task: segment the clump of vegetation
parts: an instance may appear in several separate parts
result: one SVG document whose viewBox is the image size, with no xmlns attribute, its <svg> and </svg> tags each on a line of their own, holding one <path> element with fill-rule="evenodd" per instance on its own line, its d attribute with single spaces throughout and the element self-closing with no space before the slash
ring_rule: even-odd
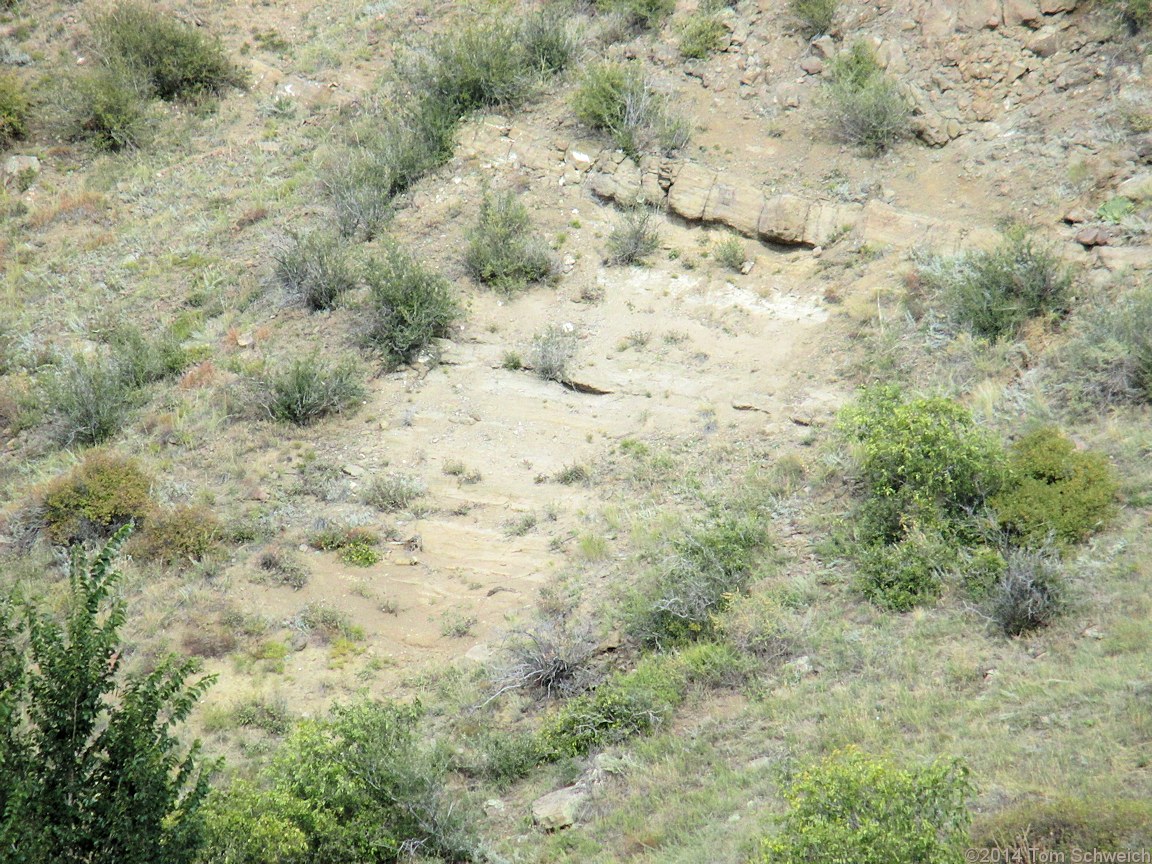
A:
<svg viewBox="0 0 1152 864">
<path fill-rule="evenodd" d="M 295 628 L 315 638 L 326 645 L 340 638 L 352 641 L 360 641 L 364 639 L 364 631 L 353 623 L 347 614 L 323 602 L 315 602 L 307 605 L 299 612 L 292 623 Z M 348 546 L 364 545 L 368 542 L 361 539 L 354 542 Z"/>
<path fill-rule="evenodd" d="M 1045 852 L 1070 854 L 1093 849 L 1140 852 L 1152 839 L 1152 803 L 1146 800 L 1104 796 L 1084 799 L 1028 800 L 1012 804 L 997 812 L 976 818 L 971 833 L 973 848 L 1001 848 L 1008 857 Z"/>
<path fill-rule="evenodd" d="M 839 0 L 790 0 L 789 7 L 804 36 L 809 38 L 830 32 L 834 23 L 839 7 Z"/>
<path fill-rule="evenodd" d="M 280 549 L 268 549 L 261 554 L 257 560 L 257 565 L 264 579 L 273 583 L 287 586 L 298 591 L 306 585 L 309 577 L 308 569 L 297 556 L 288 550 Z"/>
<path fill-rule="evenodd" d="M 1072 280 L 1071 274 L 1053 249 L 1040 243 L 1022 227 L 1016 226 L 1008 231 L 999 245 L 992 250 L 975 252 L 948 259 L 932 259 L 917 271 L 924 285 L 938 294 L 953 320 L 977 334 L 991 339 L 1014 336 L 1027 320 L 1043 314 L 1063 315 L 1067 311 Z"/>
<path fill-rule="evenodd" d="M 717 244 L 712 253 L 717 263 L 735 272 L 739 272 L 745 263 L 745 247 L 743 242 L 736 237 L 729 237 Z"/>
<path fill-rule="evenodd" d="M 20 81 L 16 76 L 7 73 L 0 73 L 0 148 L 5 147 L 13 141 L 26 135 L 30 104 Z"/>
<path fill-rule="evenodd" d="M 269 850 L 282 850 L 286 856 L 335 862 L 378 862 L 385 864 L 406 860 L 412 850 L 446 861 L 467 862 L 486 860 L 467 809 L 452 797 L 446 783 L 448 755 L 444 749 L 425 742 L 418 729 L 419 708 L 366 700 L 333 708 L 328 718 L 302 721 L 290 733 L 266 775 L 262 789 L 240 781 L 213 796 L 206 809 L 206 860 L 269 861 Z M 262 838 L 269 838 L 271 846 L 254 845 Z"/>
<path fill-rule="evenodd" d="M 871 47 L 866 42 L 860 41 L 836 57 L 830 64 L 828 70 L 826 113 L 838 137 L 869 152 L 881 153 L 910 134 L 910 107 L 897 82 L 884 72 L 877 61 Z"/>
<path fill-rule="evenodd" d="M 1106 0 L 1107 4 L 1113 8 L 1129 31 L 1134 34 L 1144 30 L 1152 21 L 1152 0 Z"/>
<path fill-rule="evenodd" d="M 492 679 L 497 693 L 523 689 L 547 697 L 572 695 L 581 691 L 589 682 L 591 661 L 598 645 L 587 622 L 577 623 L 566 617 L 547 618 L 534 626 L 512 633 L 504 645 L 505 660 Z"/>
<path fill-rule="evenodd" d="M 147 130 L 148 114 L 146 99 L 139 80 L 119 65 L 99 67 L 76 76 L 69 83 L 69 91 L 62 96 L 66 106 L 66 133 L 71 140 L 91 142 L 97 149 L 115 152 L 134 148 L 142 144 Z"/>
<path fill-rule="evenodd" d="M 217 550 L 223 528 L 213 513 L 203 506 L 178 505 L 170 510 L 157 510 L 150 514 L 142 531 L 134 539 L 131 545 L 132 552 L 146 560 L 160 562 L 169 566 L 186 561 L 197 562 Z"/>
<path fill-rule="evenodd" d="M 889 864 L 894 861 L 942 864 L 958 860 L 968 843 L 967 830 L 971 818 L 966 804 L 972 792 L 966 768 L 957 761 L 941 761 L 921 768 L 903 769 L 884 758 L 872 756 L 854 748 L 836 751 L 819 762 L 795 774 L 784 793 L 790 807 L 780 834 L 764 839 L 759 860 L 763 864 L 795 864 L 814 861 L 850 861 L 859 864 Z"/>
<path fill-rule="evenodd" d="M 1014 637 L 1048 625 L 1066 609 L 1066 585 L 1061 564 L 1057 556 L 1044 549 L 1015 549 L 1007 556 L 1005 569 L 990 593 L 988 604 L 990 619 L 1004 635 Z"/>
<path fill-rule="evenodd" d="M 1152 403 L 1152 287 L 1141 285 L 1116 296 L 1097 300 L 1075 316 L 1072 337 L 1055 358 L 1056 386 L 1071 406 L 1081 410 L 1118 405 L 1138 405 Z"/>
<path fill-rule="evenodd" d="M 400 473 L 394 473 L 374 477 L 363 491 L 362 498 L 364 503 L 384 512 L 393 512 L 401 510 L 426 494 L 427 488 L 423 482 L 411 475 Z"/>
<path fill-rule="evenodd" d="M 554 273 L 554 263 L 545 243 L 533 230 L 528 211 L 513 192 L 496 195 L 486 194 L 482 202 L 477 223 L 469 233 L 465 261 L 468 270 L 478 281 L 491 286 L 504 293 L 511 293 L 524 288 L 527 284 L 549 278 Z"/>
<path fill-rule="evenodd" d="M 716 16 L 705 13 L 698 13 L 687 19 L 680 31 L 678 48 L 682 56 L 689 59 L 703 59 L 723 47 L 727 28 Z"/>
<path fill-rule="evenodd" d="M 3 597 L 0 602 L 0 716 L 4 718 L 0 746 L 5 768 L 0 774 L 0 833 L 6 848 L 27 861 L 70 861 L 82 856 L 93 861 L 144 862 L 161 858 L 174 864 L 190 864 L 197 859 L 211 764 L 201 756 L 198 742 L 185 750 L 178 729 L 212 682 L 211 677 L 195 679 L 196 661 L 175 655 L 159 658 L 144 671 L 125 674 L 123 662 L 126 652 L 118 633 L 127 616 L 113 563 L 130 529 L 124 528 L 91 559 L 76 550 L 71 561 L 67 597 L 58 615 Z"/>
<path fill-rule="evenodd" d="M 785 620 L 784 610 L 780 602 L 769 593 L 761 591 L 748 594 L 736 594 L 728 600 L 723 611 L 716 616 L 713 622 L 716 635 L 729 645 L 741 652 L 768 662 L 780 662 L 793 653 L 794 640 Z"/>
<path fill-rule="evenodd" d="M 377 546 L 378 541 L 374 538 L 363 538 L 344 545 L 339 551 L 339 557 L 342 562 L 351 566 L 366 567 L 374 566 L 382 559 L 382 555 Z"/>
<path fill-rule="evenodd" d="M 536 374 L 543 379 L 563 383 L 567 381 L 570 367 L 578 354 L 578 342 L 575 332 L 558 325 L 550 325 L 547 329 L 534 337 L 529 350 L 528 364 Z"/>
<path fill-rule="evenodd" d="M 154 506 L 150 491 L 152 481 L 136 460 L 110 452 L 99 451 L 90 453 L 72 472 L 51 482 L 43 494 L 42 516 L 48 538 L 54 543 L 62 545 L 108 538 L 125 526 L 145 521 Z"/>
<path fill-rule="evenodd" d="M 99 444 L 109 439 L 123 427 L 130 411 L 137 403 L 135 389 L 122 373 L 114 358 L 104 352 L 90 355 L 77 354 L 63 360 L 55 369 L 47 384 L 47 401 L 57 421 L 57 435 L 64 443 Z"/>
<path fill-rule="evenodd" d="M 306 426 L 332 414 L 339 413 L 362 400 L 365 392 L 357 365 L 350 361 L 334 365 L 323 362 L 316 353 L 294 360 L 258 378 L 254 386 L 254 399 L 260 410 L 270 419 Z"/>
<path fill-rule="evenodd" d="M 594 0 L 596 8 L 600 11 L 620 16 L 630 26 L 645 30 L 660 26 L 675 10 L 675 0 Z"/>
<path fill-rule="evenodd" d="M 219 94 L 230 87 L 243 85 L 247 78 L 226 56 L 221 44 L 191 25 L 167 16 L 153 8 L 133 3 L 122 3 L 97 16 L 92 23 L 93 40 L 104 64 L 111 67 L 121 66 L 145 82 L 150 92 L 163 100 L 187 99 Z"/>
<path fill-rule="evenodd" d="M 607 238 L 607 252 L 604 262 L 611 265 L 627 265 L 640 264 L 659 247 L 659 232 L 653 224 L 653 211 L 645 207 L 639 207 L 625 211 L 622 217 Z"/>
<path fill-rule="evenodd" d="M 339 237 L 320 231 L 313 231 L 303 235 L 292 233 L 285 244 L 274 253 L 276 278 L 290 299 L 314 311 L 334 308 L 346 292 L 355 288 L 358 281 L 357 269 L 349 257 L 349 250 Z"/>
<path fill-rule="evenodd" d="M 610 136 L 618 147 L 634 158 L 655 141 L 668 153 L 683 148 L 689 140 L 689 129 L 684 122 L 669 111 L 667 100 L 652 91 L 639 66 L 608 61 L 591 65 L 586 71 L 574 96 L 573 105 L 577 118 L 583 123 Z"/>
<path fill-rule="evenodd" d="M 865 544 L 856 550 L 857 586 L 864 596 L 878 605 L 896 611 L 904 612 L 928 602 L 939 595 L 942 585 L 942 577 L 956 562 L 959 552 L 938 533 L 913 530 L 896 542 Z"/>
<path fill-rule="evenodd" d="M 425 268 L 415 259 L 397 245 L 389 245 L 382 259 L 369 262 L 365 277 L 369 292 L 364 311 L 363 343 L 372 350 L 378 351 L 390 365 L 410 361 L 434 339 L 447 336 L 452 326 L 462 315 L 449 280 Z"/>
<path fill-rule="evenodd" d="M 1051 541 L 1068 544 L 1081 542 L 1105 525 L 1115 513 L 1118 482 L 1113 469 L 1104 454 L 1078 451 L 1071 440 L 1052 427 L 1044 427 L 1029 433 L 1013 444 L 1009 460 L 1014 482 L 991 501 L 1002 526 L 1019 543 L 1035 546 Z"/>
<path fill-rule="evenodd" d="M 692 527 L 671 545 L 653 571 L 647 575 L 630 601 L 628 629 L 643 644 L 659 648 L 714 636 L 716 616 L 724 610 L 733 597 L 746 591 L 768 542 L 768 535 L 756 515 L 721 511 L 712 515 L 701 524 Z"/>
</svg>

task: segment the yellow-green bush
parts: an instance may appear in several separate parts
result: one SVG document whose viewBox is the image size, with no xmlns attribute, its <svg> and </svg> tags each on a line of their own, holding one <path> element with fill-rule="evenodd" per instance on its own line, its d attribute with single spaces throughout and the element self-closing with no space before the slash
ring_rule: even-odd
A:
<svg viewBox="0 0 1152 864">
<path fill-rule="evenodd" d="M 109 537 L 126 524 L 144 521 L 154 506 L 150 493 L 151 480 L 135 460 L 107 452 L 93 452 L 71 473 L 51 482 L 44 493 L 42 507 L 46 534 L 53 543 L 64 544 Z"/>
<path fill-rule="evenodd" d="M 1113 468 L 1103 454 L 1078 451 L 1072 441 L 1054 427 L 1044 427 L 1029 433 L 1013 444 L 1009 461 L 1015 482 L 991 501 L 1004 528 L 1022 543 L 1032 545 L 1042 544 L 1051 538 L 1060 543 L 1079 543 L 1105 525 L 1115 513 L 1118 482 Z"/>
<path fill-rule="evenodd" d="M 29 103 L 19 79 L 13 75 L 0 72 L 0 147 L 6 146 L 12 141 L 26 134 L 29 109 Z"/>
<path fill-rule="evenodd" d="M 198 561 L 212 552 L 218 545 L 222 530 L 220 523 L 213 513 L 201 506 L 178 505 L 170 510 L 153 512 L 148 518 L 143 531 L 132 541 L 131 548 L 134 553 L 145 559 L 170 565 L 185 561 Z"/>
</svg>

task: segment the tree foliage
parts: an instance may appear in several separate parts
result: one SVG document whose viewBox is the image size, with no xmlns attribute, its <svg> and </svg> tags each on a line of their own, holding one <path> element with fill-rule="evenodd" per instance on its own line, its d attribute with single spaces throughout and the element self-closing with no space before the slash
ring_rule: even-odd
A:
<svg viewBox="0 0 1152 864">
<path fill-rule="evenodd" d="M 192 861 L 200 843 L 200 806 L 208 790 L 207 769 L 196 742 L 186 751 L 173 733 L 213 680 L 206 676 L 193 681 L 195 662 L 174 656 L 160 661 L 150 673 L 123 675 L 119 630 L 125 619 L 125 604 L 114 595 L 119 576 L 113 562 L 131 529 L 123 528 L 90 560 L 78 549 L 74 552 L 69 577 L 70 598 L 62 621 L 8 596 L 0 609 L 0 859 L 15 864 L 50 862 L 64 864 L 177 864 Z"/>
</svg>

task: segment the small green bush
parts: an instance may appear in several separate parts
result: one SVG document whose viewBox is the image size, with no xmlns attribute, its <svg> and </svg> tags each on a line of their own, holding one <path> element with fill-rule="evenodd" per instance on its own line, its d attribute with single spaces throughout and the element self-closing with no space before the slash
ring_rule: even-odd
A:
<svg viewBox="0 0 1152 864">
<path fill-rule="evenodd" d="M 195 562 L 205 558 L 218 548 L 222 530 L 219 520 L 207 508 L 200 506 L 179 505 L 167 511 L 157 510 L 150 514 L 142 531 L 135 536 L 130 544 L 131 552 L 146 560 L 160 562 L 169 566 L 188 561 Z"/>
<path fill-rule="evenodd" d="M 1078 312 L 1073 321 L 1073 336 L 1052 361 L 1056 379 L 1055 385 L 1066 402 L 1074 408 L 1085 410 L 1116 405 L 1136 405 L 1152 403 L 1152 286 L 1141 285 L 1114 297 L 1097 299 L 1086 308 Z"/>
<path fill-rule="evenodd" d="M 120 324 L 102 336 L 110 349 L 114 364 L 126 386 L 133 388 L 141 388 L 179 374 L 192 362 L 192 355 L 182 347 L 174 329 L 165 330 L 155 339 L 148 339 L 132 324 Z"/>
<path fill-rule="evenodd" d="M 147 131 L 148 115 L 146 104 L 146 89 L 138 79 L 120 65 L 99 67 L 76 76 L 70 83 L 70 91 L 62 97 L 66 105 L 66 133 L 70 139 L 89 142 L 99 149 L 113 152 L 135 148 L 142 144 Z"/>
<path fill-rule="evenodd" d="M 524 288 L 527 284 L 549 278 L 554 273 L 554 262 L 543 240 L 533 231 L 528 211 L 512 191 L 499 195 L 484 195 L 476 225 L 469 233 L 465 262 L 470 273 L 479 281 L 505 293 L 511 293 Z"/>
<path fill-rule="evenodd" d="M 1097 850 L 1142 852 L 1152 845 L 1152 801 L 1103 797 L 1102 798 L 1029 801 L 1012 804 L 999 811 L 976 819 L 971 830 L 972 846 L 978 848 L 999 848 L 1012 860 L 1018 855 L 1035 857 L 1041 850 L 1068 853 Z"/>
<path fill-rule="evenodd" d="M 593 0 L 598 11 L 621 16 L 630 26 L 640 29 L 650 29 L 663 23 L 675 11 L 675 0 Z"/>
<path fill-rule="evenodd" d="M 364 503 L 384 512 L 395 512 L 403 509 L 427 493 L 427 486 L 417 478 L 408 474 L 395 473 L 373 478 L 363 491 L 362 499 Z"/>
<path fill-rule="evenodd" d="M 784 608 L 778 599 L 766 592 L 756 592 L 749 594 L 737 594 L 727 601 L 724 609 L 715 616 L 713 624 L 717 636 L 740 652 L 771 662 L 781 661 L 792 653 L 794 647 L 792 634 L 786 622 Z"/>
<path fill-rule="evenodd" d="M 1104 454 L 1077 451 L 1073 442 L 1053 427 L 1044 427 L 1025 435 L 1012 445 L 1010 462 L 1014 483 L 991 501 L 1005 530 L 1018 542 L 1028 545 L 1040 545 L 1051 540 L 1068 544 L 1081 542 L 1105 525 L 1114 516 L 1119 485 L 1113 469 Z"/>
<path fill-rule="evenodd" d="M 1005 485 L 1006 458 L 1001 445 L 993 436 L 978 428 L 967 410 L 954 401 L 939 397 L 906 398 L 897 386 L 887 385 L 865 390 L 854 404 L 841 413 L 840 429 L 857 447 L 858 479 L 866 495 L 863 532 L 867 541 L 896 542 L 913 526 L 952 531 Z"/>
<path fill-rule="evenodd" d="M 717 244 L 713 251 L 713 257 L 717 263 L 733 271 L 740 272 L 746 259 L 744 242 L 735 237 L 730 237 Z"/>
<path fill-rule="evenodd" d="M 1063 315 L 1068 309 L 1073 276 L 1063 264 L 1054 249 L 1039 242 L 1022 227 L 1017 226 L 1008 230 L 1000 244 L 992 250 L 970 253 L 951 259 L 934 259 L 918 271 L 924 285 L 938 293 L 953 320 L 977 334 L 988 338 L 1013 337 L 1027 320 L 1043 314 Z"/>
<path fill-rule="evenodd" d="M 150 91 L 163 100 L 186 99 L 218 94 L 230 87 L 243 85 L 246 77 L 227 58 L 220 43 L 210 38 L 194 27 L 144 5 L 122 3 L 96 17 L 92 24 L 92 33 L 97 49 L 105 64 L 114 67 L 121 64 L 147 82 Z"/>
<path fill-rule="evenodd" d="M 578 353 L 578 341 L 575 332 L 556 325 L 550 325 L 544 331 L 534 336 L 528 354 L 528 364 L 537 376 L 545 380 L 563 383 L 567 381 L 570 368 Z"/>
<path fill-rule="evenodd" d="M 366 269 L 365 278 L 369 292 L 363 311 L 364 328 L 362 338 L 365 346 L 379 353 L 392 365 L 410 361 L 434 339 L 446 336 L 462 313 L 451 284 L 444 277 L 426 268 L 397 245 L 389 245 L 382 258 L 371 261 Z"/>
<path fill-rule="evenodd" d="M 1014 637 L 1048 625 L 1066 609 L 1066 585 L 1061 564 L 1058 557 L 1042 549 L 1015 549 L 1007 555 L 1005 569 L 990 593 L 988 603 L 990 618 L 1005 636 Z"/>
<path fill-rule="evenodd" d="M 356 268 L 350 259 L 348 247 L 339 237 L 320 231 L 313 231 L 303 235 L 292 233 L 285 244 L 274 252 L 276 278 L 290 299 L 314 311 L 327 310 L 335 307 L 346 292 L 355 288 L 359 278 Z"/>
<path fill-rule="evenodd" d="M 213 790 L 203 809 L 205 819 L 203 860 L 231 864 L 287 864 L 304 859 L 308 851 L 309 836 L 302 826 L 315 825 L 311 805 L 278 789 L 264 789 L 242 779 L 236 779 L 225 789 Z"/>
<path fill-rule="evenodd" d="M 928 602 L 939 595 L 942 585 L 942 576 L 955 561 L 956 552 L 937 535 L 913 532 L 894 543 L 865 546 L 856 552 L 857 586 L 866 598 L 880 606 L 895 611 L 903 612 Z"/>
<path fill-rule="evenodd" d="M 19 79 L 11 74 L 0 72 L 0 148 L 5 147 L 13 141 L 24 136 L 27 130 L 27 122 L 30 110 L 30 104 Z"/>
<path fill-rule="evenodd" d="M 91 355 L 77 354 L 62 361 L 51 374 L 46 386 L 46 401 L 56 418 L 57 436 L 63 443 L 99 444 L 114 436 L 123 426 L 131 409 L 137 404 L 137 391 L 123 373 L 119 363 L 110 355 L 102 353 Z"/>
<path fill-rule="evenodd" d="M 257 560 L 257 564 L 262 575 L 260 581 L 265 581 L 290 587 L 294 590 L 299 590 L 307 584 L 309 577 L 309 570 L 292 551 L 279 549 L 269 549 L 262 553 Z"/>
<path fill-rule="evenodd" d="M 54 543 L 63 545 L 110 537 L 126 525 L 145 521 L 154 508 L 150 492 L 151 479 L 135 460 L 106 452 L 92 452 L 69 474 L 51 482 L 44 492 L 42 509 L 46 535 Z"/>
<path fill-rule="evenodd" d="M 828 68 L 826 113 L 838 137 L 871 153 L 883 152 L 911 133 L 911 109 L 897 82 L 881 69 L 870 46 L 864 42 L 858 42 L 835 58 Z"/>
<path fill-rule="evenodd" d="M 316 353 L 293 360 L 254 381 L 254 402 L 269 419 L 306 426 L 326 416 L 341 412 L 362 400 L 366 391 L 360 380 L 361 374 L 357 365 L 349 360 L 334 366 L 321 360 Z"/>
<path fill-rule="evenodd" d="M 683 148 L 689 140 L 690 132 L 686 123 L 669 110 L 668 101 L 651 90 L 639 65 L 612 62 L 603 62 L 592 65 L 587 69 L 573 98 L 573 109 L 581 122 L 610 136 L 618 147 L 634 158 L 638 157 L 641 151 L 656 143 L 667 153 Z"/>
<path fill-rule="evenodd" d="M 517 104 L 526 96 L 536 73 L 523 49 L 523 42 L 519 28 L 510 21 L 494 20 L 473 24 L 450 33 L 433 44 L 430 50 L 402 60 L 403 76 L 419 98 L 434 99 L 450 105 L 461 114 L 485 107 Z"/>
<path fill-rule="evenodd" d="M 577 53 L 578 43 L 568 28 L 567 18 L 553 7 L 547 7 L 528 16 L 522 24 L 519 38 L 528 66 L 541 74 L 554 75 L 563 71 L 571 64 Z"/>
<path fill-rule="evenodd" d="M 364 639 L 364 630 L 353 623 L 347 614 L 321 601 L 308 604 L 298 613 L 292 624 L 295 628 L 315 637 L 321 642 L 327 644 L 340 639 L 356 642 Z M 367 535 L 361 535 L 340 548 L 343 549 L 370 547 L 372 544 Z"/>
<path fill-rule="evenodd" d="M 689 59 L 703 59 L 723 47 L 727 29 L 717 17 L 709 14 L 696 14 L 687 19 L 680 31 L 678 48 L 682 56 Z"/>
<path fill-rule="evenodd" d="M 659 247 L 659 232 L 653 224 L 653 211 L 645 207 L 638 207 L 625 212 L 607 238 L 607 254 L 604 262 L 610 265 L 629 265 L 640 264 Z"/>
<path fill-rule="evenodd" d="M 794 776 L 783 795 L 790 805 L 781 833 L 763 840 L 760 864 L 807 864 L 815 861 L 860 864 L 951 864 L 962 859 L 970 817 L 966 803 L 972 792 L 966 768 L 957 761 L 941 761 L 920 768 L 902 769 L 887 759 L 871 756 L 853 747 L 833 753 Z"/>
<path fill-rule="evenodd" d="M 802 33 L 807 39 L 830 32 L 839 8 L 839 0 L 790 0 L 789 7 Z"/>
</svg>

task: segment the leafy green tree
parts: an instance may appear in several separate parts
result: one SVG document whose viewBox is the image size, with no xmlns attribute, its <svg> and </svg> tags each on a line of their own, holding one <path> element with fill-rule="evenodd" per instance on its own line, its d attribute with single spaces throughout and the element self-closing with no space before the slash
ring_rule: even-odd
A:
<svg viewBox="0 0 1152 864">
<path fill-rule="evenodd" d="M 194 661 L 170 656 L 145 674 L 122 675 L 119 630 L 125 619 L 125 603 L 113 594 L 119 578 L 113 562 L 132 529 L 123 527 L 91 560 L 79 549 L 74 550 L 69 577 L 70 598 L 62 621 L 9 596 L 0 603 L 0 857 L 13 864 L 180 864 L 192 861 L 201 842 L 200 806 L 208 790 L 208 769 L 195 743 L 186 751 L 172 733 L 212 682 L 209 676 L 190 681 L 196 670 Z"/>
</svg>

